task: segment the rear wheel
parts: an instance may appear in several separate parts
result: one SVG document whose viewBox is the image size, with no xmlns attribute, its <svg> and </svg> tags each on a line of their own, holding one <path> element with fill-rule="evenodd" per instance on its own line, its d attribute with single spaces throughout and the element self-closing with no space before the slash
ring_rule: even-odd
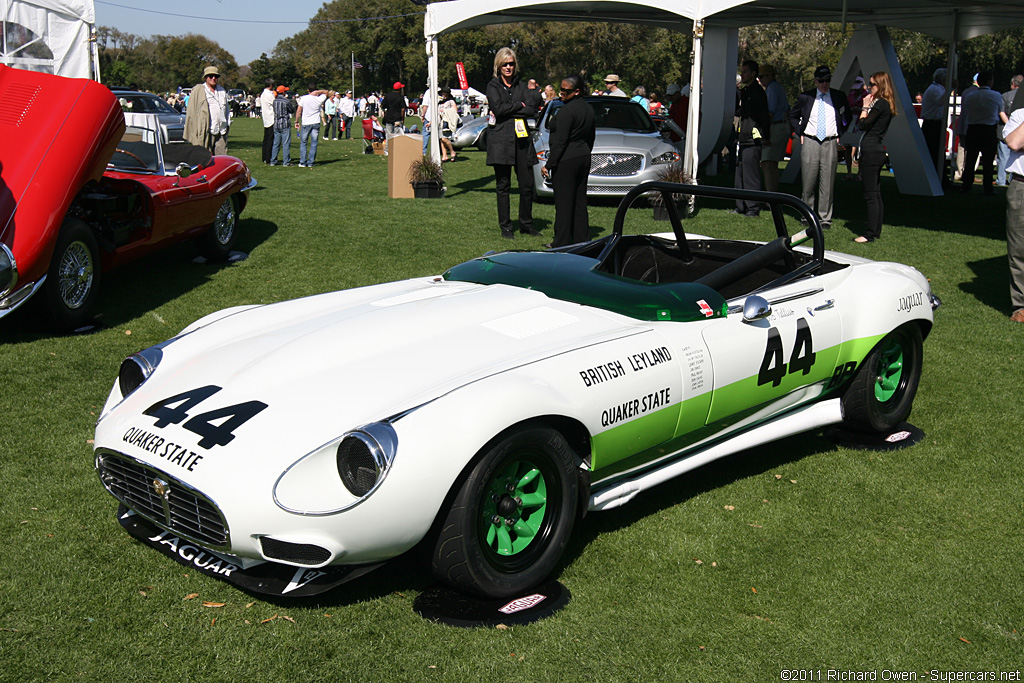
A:
<svg viewBox="0 0 1024 683">
<path fill-rule="evenodd" d="M 233 248 L 237 238 L 238 215 L 237 208 L 237 199 L 234 194 L 225 199 L 218 211 L 213 223 L 208 231 L 199 238 L 200 251 L 205 258 L 212 261 L 223 261 L 227 260 Z"/>
<path fill-rule="evenodd" d="M 875 347 L 862 364 L 843 397 L 844 418 L 850 427 L 863 431 L 883 432 L 890 430 L 903 421 L 909 416 L 919 383 L 922 369 L 922 334 L 917 324 L 908 323 L 890 333 Z"/>
<path fill-rule="evenodd" d="M 43 289 L 43 301 L 49 318 L 55 328 L 63 331 L 72 330 L 87 324 L 90 320 L 98 293 L 100 278 L 98 245 L 91 228 L 84 222 L 76 218 L 67 218 L 61 228 Z"/>
<path fill-rule="evenodd" d="M 481 133 L 476 143 L 476 147 L 481 151 L 487 151 L 487 136 L 488 132 L 485 128 Z"/>
<path fill-rule="evenodd" d="M 432 555 L 432 568 L 437 577 L 455 587 L 481 596 L 499 598 L 514 596 L 540 583 L 552 572 L 561 556 L 573 528 L 579 492 L 575 456 L 565 440 L 557 431 L 537 425 L 527 427 L 503 437 L 491 446 L 464 478 L 441 526 Z"/>
</svg>

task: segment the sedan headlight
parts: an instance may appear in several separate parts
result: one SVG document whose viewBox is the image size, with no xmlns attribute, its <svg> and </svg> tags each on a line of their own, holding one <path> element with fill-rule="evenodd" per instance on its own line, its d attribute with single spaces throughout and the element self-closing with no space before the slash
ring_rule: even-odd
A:
<svg viewBox="0 0 1024 683">
<path fill-rule="evenodd" d="M 652 163 L 656 165 L 674 163 L 680 160 L 680 155 L 674 151 L 669 151 L 653 158 Z"/>
<path fill-rule="evenodd" d="M 17 265 L 12 252 L 6 244 L 0 243 L 0 298 L 2 298 L 12 291 L 17 283 L 18 277 Z"/>
</svg>

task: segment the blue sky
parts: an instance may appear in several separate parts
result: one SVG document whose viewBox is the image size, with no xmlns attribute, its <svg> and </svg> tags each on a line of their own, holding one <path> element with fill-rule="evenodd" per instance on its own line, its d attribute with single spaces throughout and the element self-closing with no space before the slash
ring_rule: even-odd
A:
<svg viewBox="0 0 1024 683">
<path fill-rule="evenodd" d="M 246 64 L 259 58 L 261 53 L 271 54 L 277 42 L 307 28 L 309 19 L 324 5 L 323 0 L 174 0 L 170 2 L 156 2 L 137 0 L 94 0 L 97 24 L 144 37 L 155 35 L 181 35 L 192 33 L 204 35 L 232 54 L 239 65 Z"/>
</svg>

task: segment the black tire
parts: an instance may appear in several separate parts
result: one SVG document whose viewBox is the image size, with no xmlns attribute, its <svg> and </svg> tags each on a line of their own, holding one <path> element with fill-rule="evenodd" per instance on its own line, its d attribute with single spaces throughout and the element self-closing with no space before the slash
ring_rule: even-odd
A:
<svg viewBox="0 0 1024 683">
<path fill-rule="evenodd" d="M 498 439 L 487 447 L 483 455 L 461 481 L 456 495 L 440 526 L 432 554 L 432 569 L 437 578 L 461 590 L 485 597 L 504 598 L 518 595 L 540 583 L 552 573 L 563 552 L 575 522 L 579 489 L 576 457 L 564 438 L 556 431 L 537 424 L 529 424 Z M 515 528 L 511 527 L 506 520 L 514 520 Z"/>
<path fill-rule="evenodd" d="M 59 234 L 43 288 L 42 297 L 46 314 L 54 328 L 60 331 L 69 331 L 84 326 L 92 320 L 92 312 L 98 295 L 100 280 L 99 252 L 95 236 L 91 228 L 79 219 L 70 217 L 65 219 Z"/>
<path fill-rule="evenodd" d="M 848 427 L 859 431 L 884 432 L 891 430 L 909 416 L 919 383 L 922 369 L 923 344 L 921 331 L 915 323 L 908 323 L 890 333 L 873 349 L 862 364 L 843 397 L 844 418 Z"/>
<path fill-rule="evenodd" d="M 238 203 L 235 195 L 231 195 L 225 199 L 218 211 L 213 223 L 210 227 L 199 239 L 199 246 L 201 254 L 210 261 L 227 261 L 237 239 L 238 215 L 237 207 Z"/>
<path fill-rule="evenodd" d="M 487 136 L 488 132 L 485 128 L 481 133 L 476 143 L 476 146 L 478 150 L 486 152 L 487 148 Z"/>
</svg>

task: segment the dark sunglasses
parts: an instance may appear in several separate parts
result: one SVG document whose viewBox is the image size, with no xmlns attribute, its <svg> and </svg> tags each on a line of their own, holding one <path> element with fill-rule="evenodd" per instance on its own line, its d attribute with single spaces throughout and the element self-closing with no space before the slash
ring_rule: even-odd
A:
<svg viewBox="0 0 1024 683">
<path fill-rule="evenodd" d="M 509 67 L 513 67 L 515 66 L 515 62 L 508 62 L 501 65 L 502 68 Z"/>
<path fill-rule="evenodd" d="M 873 81 L 870 81 L 869 83 L 869 87 L 877 87 L 877 83 Z"/>
</svg>

